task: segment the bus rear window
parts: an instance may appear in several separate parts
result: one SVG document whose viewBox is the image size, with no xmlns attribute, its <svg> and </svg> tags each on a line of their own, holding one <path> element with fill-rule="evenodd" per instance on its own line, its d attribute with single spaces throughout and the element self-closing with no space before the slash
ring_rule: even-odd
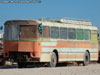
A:
<svg viewBox="0 0 100 75">
<path fill-rule="evenodd" d="M 21 41 L 23 39 L 30 39 L 37 38 L 36 34 L 37 30 L 36 32 L 37 27 L 34 25 L 28 25 L 30 26 L 26 25 L 22 25 L 21 27 L 20 25 L 20 37 Z"/>
</svg>

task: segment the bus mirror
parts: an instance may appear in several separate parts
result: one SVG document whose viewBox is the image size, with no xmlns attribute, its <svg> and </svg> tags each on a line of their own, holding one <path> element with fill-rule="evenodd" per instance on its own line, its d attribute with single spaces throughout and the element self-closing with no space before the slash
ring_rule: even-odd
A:
<svg viewBox="0 0 100 75">
<path fill-rule="evenodd" d="M 41 22 L 38 27 L 39 32 L 42 33 L 43 31 L 43 27 Z"/>
<path fill-rule="evenodd" d="M 0 30 L 3 30 L 3 26 L 0 26 Z"/>
</svg>

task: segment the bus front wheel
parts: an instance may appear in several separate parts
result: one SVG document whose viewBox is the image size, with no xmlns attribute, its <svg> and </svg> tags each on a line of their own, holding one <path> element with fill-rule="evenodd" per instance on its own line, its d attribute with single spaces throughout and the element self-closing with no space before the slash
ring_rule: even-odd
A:
<svg viewBox="0 0 100 75">
<path fill-rule="evenodd" d="M 56 67 L 57 63 L 57 56 L 55 52 L 52 52 L 51 55 L 51 59 L 48 65 L 50 66 L 48 67 Z"/>
</svg>

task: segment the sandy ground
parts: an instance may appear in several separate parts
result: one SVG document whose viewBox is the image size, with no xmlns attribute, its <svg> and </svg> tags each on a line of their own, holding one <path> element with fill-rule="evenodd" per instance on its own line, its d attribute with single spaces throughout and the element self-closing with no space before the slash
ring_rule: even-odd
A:
<svg viewBox="0 0 100 75">
<path fill-rule="evenodd" d="M 11 66 L 7 67 L 9 66 L 1 67 L 0 68 L 0 75 L 100 75 L 100 64 L 91 64 L 87 66 L 70 66 L 58 67 L 54 68 L 46 67 L 36 67 L 38 68 L 34 67 L 28 68 L 24 68 L 20 69 L 16 67 L 18 66 Z"/>
</svg>

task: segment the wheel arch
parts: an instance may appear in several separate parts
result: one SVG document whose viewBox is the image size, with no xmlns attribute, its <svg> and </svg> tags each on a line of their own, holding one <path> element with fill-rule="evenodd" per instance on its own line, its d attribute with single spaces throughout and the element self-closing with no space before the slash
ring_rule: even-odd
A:
<svg viewBox="0 0 100 75">
<path fill-rule="evenodd" d="M 89 53 L 89 57 L 90 55 L 90 51 L 88 50 L 85 51 Z"/>
</svg>

